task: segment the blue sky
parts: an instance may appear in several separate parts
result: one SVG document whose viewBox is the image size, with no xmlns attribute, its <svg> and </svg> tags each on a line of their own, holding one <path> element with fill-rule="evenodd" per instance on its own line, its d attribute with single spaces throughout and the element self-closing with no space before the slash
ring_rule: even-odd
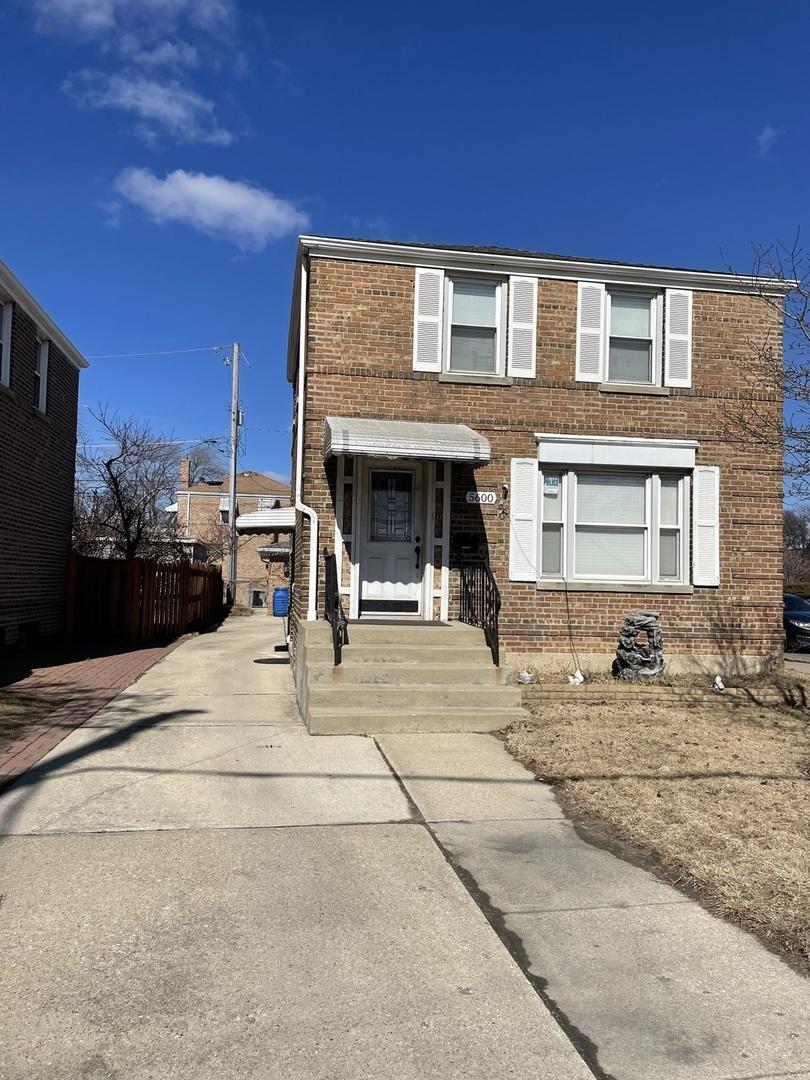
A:
<svg viewBox="0 0 810 1080">
<path fill-rule="evenodd" d="M 296 236 L 299 231 L 433 242 L 496 244 L 586 256 L 687 266 L 751 268 L 751 243 L 791 238 L 805 218 L 809 147 L 801 102 L 809 92 L 806 65 L 791 62 L 786 40 L 804 40 L 810 21 L 807 5 L 789 0 L 776 7 L 756 2 L 683 3 L 664 16 L 650 3 L 478 5 L 458 2 L 274 4 L 248 0 L 10 0 L 1 10 L 3 145 L 0 173 L 3 214 L 0 255 L 86 355 L 163 351 L 162 356 L 95 360 L 82 376 L 81 403 L 106 402 L 182 439 L 226 435 L 229 376 L 216 352 L 169 355 L 168 351 L 240 340 L 251 365 L 242 372 L 247 444 L 239 466 L 288 474 L 290 396 L 283 369 Z"/>
</svg>

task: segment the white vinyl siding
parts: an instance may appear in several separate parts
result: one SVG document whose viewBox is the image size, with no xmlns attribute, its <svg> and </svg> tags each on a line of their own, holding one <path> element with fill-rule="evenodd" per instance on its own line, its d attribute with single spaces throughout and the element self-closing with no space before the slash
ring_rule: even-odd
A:
<svg viewBox="0 0 810 1080">
<path fill-rule="evenodd" d="M 413 370 L 440 372 L 442 361 L 442 310 L 444 290 L 444 274 L 442 270 L 417 268 L 415 272 L 414 335 Z"/>
<path fill-rule="evenodd" d="M 537 279 L 512 276 L 509 281 L 509 313 L 507 374 L 512 377 L 534 377 L 536 369 L 537 305 L 538 286 Z"/>
<path fill-rule="evenodd" d="M 622 471 L 596 471 L 585 469 L 556 469 L 552 466 L 541 471 L 540 576 L 545 579 L 600 583 L 687 584 L 689 531 L 686 524 L 689 501 L 689 477 L 684 474 L 650 472 L 646 470 Z"/>
<path fill-rule="evenodd" d="M 695 466 L 693 476 L 693 583 L 697 586 L 718 586 L 720 582 L 719 551 L 719 490 L 720 486 L 719 469 L 712 466 Z"/>
<path fill-rule="evenodd" d="M 509 498 L 510 535 L 509 542 L 509 579 L 515 581 L 535 581 L 537 577 L 536 545 L 537 541 L 537 495 L 539 472 L 536 458 L 514 458 L 511 462 L 511 480 Z"/>
<path fill-rule="evenodd" d="M 10 386 L 11 336 L 13 304 L 9 301 L 0 303 L 0 385 Z"/>
<path fill-rule="evenodd" d="M 669 386 L 691 387 L 692 349 L 692 292 L 688 290 L 667 289 L 665 300 L 665 321 L 666 333 L 664 351 L 664 384 Z"/>
<path fill-rule="evenodd" d="M 49 364 L 49 341 L 38 340 L 35 362 L 34 383 L 35 388 L 34 403 L 36 407 L 41 413 L 45 413 L 47 409 L 48 370 Z"/>
</svg>

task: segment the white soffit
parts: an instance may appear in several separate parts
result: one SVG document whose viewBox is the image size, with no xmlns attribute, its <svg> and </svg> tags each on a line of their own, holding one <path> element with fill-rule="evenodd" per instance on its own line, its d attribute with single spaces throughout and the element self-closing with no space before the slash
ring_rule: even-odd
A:
<svg viewBox="0 0 810 1080">
<path fill-rule="evenodd" d="M 237 516 L 236 521 L 236 527 L 237 531 L 252 529 L 268 531 L 283 530 L 291 530 L 295 528 L 296 518 L 296 512 L 294 507 L 282 507 L 274 509 L 249 513 Z"/>
<path fill-rule="evenodd" d="M 700 443 L 692 440 L 651 439 L 631 437 L 613 437 L 566 435 L 547 433 L 535 433 L 538 444 L 538 460 L 541 465 L 637 467 L 642 468 L 666 468 L 689 470 L 695 467 L 695 456 Z"/>
<path fill-rule="evenodd" d="M 361 418 L 325 417 L 324 458 L 342 455 L 357 455 L 395 459 L 422 459 L 461 462 L 486 462 L 490 460 L 490 444 L 486 437 L 463 424 L 397 421 Z"/>
</svg>

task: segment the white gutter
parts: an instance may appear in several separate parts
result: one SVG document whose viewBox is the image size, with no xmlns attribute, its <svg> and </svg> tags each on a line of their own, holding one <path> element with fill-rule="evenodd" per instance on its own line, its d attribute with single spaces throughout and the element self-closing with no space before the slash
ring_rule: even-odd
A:
<svg viewBox="0 0 810 1080">
<path fill-rule="evenodd" d="M 306 337 L 307 269 L 306 258 L 302 253 L 300 283 L 297 401 L 295 490 L 294 508 L 308 517 L 310 522 L 310 543 L 307 621 L 315 621 L 317 617 L 318 525 L 318 517 L 316 512 L 302 501 L 302 483 L 304 448 L 305 391 L 306 381 Z"/>
</svg>

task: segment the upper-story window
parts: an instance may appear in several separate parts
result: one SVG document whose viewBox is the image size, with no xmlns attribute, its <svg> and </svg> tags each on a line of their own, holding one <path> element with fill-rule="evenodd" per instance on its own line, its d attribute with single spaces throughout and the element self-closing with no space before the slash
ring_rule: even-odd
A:
<svg viewBox="0 0 810 1080">
<path fill-rule="evenodd" d="M 660 296 L 647 293 L 610 289 L 607 294 L 608 308 L 608 348 L 607 381 L 611 382 L 661 385 L 660 347 L 658 343 L 658 335 Z"/>
<path fill-rule="evenodd" d="M 447 273 L 441 268 L 416 268 L 415 276 L 413 370 L 466 378 L 533 378 L 535 374 L 538 282 L 536 278 L 521 276 L 502 278 L 471 273 Z"/>
<path fill-rule="evenodd" d="M 0 307 L 0 385 L 10 386 L 10 364 L 11 334 L 12 316 L 13 306 L 11 302 L 1 302 Z"/>
<path fill-rule="evenodd" d="M 576 380 L 628 387 L 691 386 L 692 334 L 692 292 L 684 289 L 646 290 L 632 286 L 609 286 L 596 282 L 578 282 L 576 357 Z"/>
<path fill-rule="evenodd" d="M 445 309 L 448 314 L 445 338 L 444 370 L 457 373 L 498 375 L 503 371 L 502 355 L 504 306 L 502 297 L 504 286 L 500 281 L 447 276 L 446 281 Z"/>
<path fill-rule="evenodd" d="M 45 340 L 38 340 L 35 364 L 34 381 L 34 404 L 41 413 L 46 413 L 47 401 L 48 371 L 49 361 L 49 342 Z"/>
</svg>

